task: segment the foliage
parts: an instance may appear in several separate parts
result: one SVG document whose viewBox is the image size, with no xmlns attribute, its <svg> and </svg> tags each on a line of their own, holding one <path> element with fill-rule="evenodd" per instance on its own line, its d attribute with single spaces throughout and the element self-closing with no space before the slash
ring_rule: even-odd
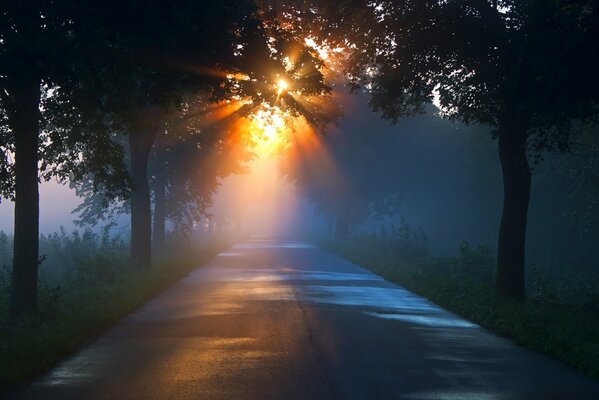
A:
<svg viewBox="0 0 599 400">
<path fill-rule="evenodd" d="M 202 246 L 172 249 L 174 255 L 149 269 L 141 271 L 132 267 L 122 240 L 97 235 L 90 232 L 67 234 L 63 231 L 42 238 L 41 250 L 48 255 L 41 266 L 39 310 L 37 314 L 9 323 L 6 319 L 6 313 L 9 285 L 9 270 L 5 265 L 0 272 L 0 392 L 9 386 L 34 377 L 55 365 L 59 360 L 78 349 L 82 345 L 159 292 L 183 277 L 193 269 L 198 267 L 225 246 L 225 241 L 213 241 Z M 7 259 L 2 242 L 8 237 L 0 232 L 0 255 L 2 264 Z"/>
<path fill-rule="evenodd" d="M 492 1 L 473 1 L 455 0 L 443 2 L 427 0 L 402 2 L 399 6 L 393 1 L 367 2 L 351 7 L 348 16 L 353 28 L 347 41 L 358 46 L 350 63 L 350 74 L 355 85 L 366 85 L 373 94 L 372 105 L 390 119 L 421 111 L 423 106 L 433 101 L 433 93 L 437 91 L 444 112 L 467 123 L 476 122 L 502 128 L 507 113 L 513 118 L 520 118 L 531 138 L 530 145 L 534 150 L 563 149 L 571 143 L 572 121 L 595 116 L 599 78 L 597 71 L 598 55 L 594 37 L 597 27 L 595 4 L 591 1 L 537 0 L 523 2 L 514 0 Z"/>
<path fill-rule="evenodd" d="M 119 191 L 125 169 L 119 157 L 122 150 L 112 145 L 105 121 L 83 121 L 80 114 L 74 113 L 72 98 L 63 95 L 75 89 L 78 79 L 93 76 L 92 70 L 99 65 L 103 40 L 99 26 L 109 18 L 108 9 L 99 2 L 90 0 L 77 2 L 42 1 L 27 5 L 19 2 L 3 2 L 0 11 L 0 158 L 2 162 L 0 169 L 0 197 L 13 199 L 15 174 L 14 165 L 15 139 L 10 124 L 14 124 L 16 115 L 23 111 L 15 101 L 15 96 L 26 85 L 32 85 L 41 95 L 40 114 L 31 118 L 39 117 L 41 123 L 38 144 L 41 178 L 47 181 L 51 178 L 66 179 L 71 174 L 95 173 L 94 184 L 110 193 Z M 61 122 L 69 116 L 82 123 L 79 129 L 66 129 Z M 101 145 L 104 151 L 96 151 Z"/>
<path fill-rule="evenodd" d="M 235 60 L 234 49 L 240 28 L 255 23 L 255 9 L 251 1 L 240 0 L 226 3 L 215 1 L 165 3 L 161 1 L 116 3 L 108 7 L 111 17 L 99 22 L 98 35 L 102 43 L 99 50 L 104 59 L 98 68 L 73 77 L 76 82 L 66 91 L 60 88 L 56 93 L 71 100 L 72 112 L 60 113 L 69 117 L 61 119 L 61 125 L 72 131 L 80 131 L 89 125 L 74 116 L 108 126 L 113 140 L 96 148 L 109 149 L 117 143 L 122 147 L 125 141 L 117 135 L 140 133 L 149 153 L 157 130 L 164 132 L 165 118 L 185 106 L 185 98 L 204 90 L 213 91 L 221 85 L 225 72 Z M 71 184 L 89 200 L 79 209 L 83 222 L 93 222 L 97 219 L 109 218 L 122 211 L 122 203 L 128 196 L 116 191 L 100 191 L 95 183 L 102 171 L 91 170 L 72 176 Z M 120 176 L 120 187 L 131 189 L 127 174 Z M 119 159 L 125 158 L 121 151 Z"/>
<path fill-rule="evenodd" d="M 88 229 L 69 233 L 62 227 L 59 232 L 40 236 L 40 254 L 42 260 L 40 264 L 40 276 L 42 281 L 59 282 L 69 279 L 94 282 L 109 282 L 113 280 L 114 276 L 119 270 L 123 270 L 129 261 L 126 256 L 128 244 L 119 237 L 110 237 L 106 231 L 99 234 Z M 10 265 L 12 256 L 12 237 L 0 231 L 0 265 Z"/>
<path fill-rule="evenodd" d="M 246 116 L 264 104 L 275 105 L 290 115 L 301 116 L 314 123 L 327 123 L 325 116 L 319 113 L 320 108 L 298 103 L 290 93 L 278 94 L 274 83 L 285 77 L 293 88 L 293 92 L 306 96 L 327 95 L 330 89 L 324 82 L 320 60 L 303 42 L 284 30 L 266 14 L 259 15 L 250 0 L 232 3 L 212 2 L 186 2 L 184 7 L 168 7 L 157 15 L 143 4 L 145 19 L 136 18 L 136 23 L 129 29 L 129 19 L 110 23 L 105 28 L 108 40 L 117 40 L 117 53 L 130 61 L 125 63 L 120 62 L 102 70 L 103 79 L 90 82 L 75 93 L 84 100 L 97 91 L 105 94 L 90 113 L 102 119 L 111 119 L 114 128 L 125 133 L 135 128 L 135 120 L 148 118 L 136 112 L 150 104 L 158 104 L 161 109 L 159 132 L 154 145 L 149 166 L 152 184 L 166 187 L 168 217 L 181 227 L 189 226 L 204 216 L 220 178 L 243 169 L 242 165 L 251 155 L 228 125 L 233 119 Z M 97 197 L 95 188 L 85 177 L 75 182 L 77 189 L 86 199 L 78 210 L 82 223 L 95 223 L 99 220 L 112 218 L 127 209 L 121 198 L 108 196 L 103 191 Z M 214 121 L 218 109 L 237 104 L 242 106 L 222 120 Z M 291 69 L 282 57 L 292 50 L 297 59 Z M 133 14 L 140 4 L 134 2 L 122 12 Z M 182 15 L 196 15 L 197 19 L 183 18 L 183 24 L 173 22 Z M 139 54 L 138 47 L 154 55 L 150 61 L 147 54 Z M 127 75 L 136 78 L 127 81 Z M 118 36 L 122 29 L 126 34 Z"/>
<path fill-rule="evenodd" d="M 289 115 L 295 117 L 304 117 L 309 123 L 323 127 L 337 116 L 322 108 L 322 102 L 313 100 L 330 96 L 331 88 L 325 81 L 324 70 L 325 64 L 317 52 L 304 42 L 305 37 L 290 29 L 289 25 L 272 13 L 268 6 L 259 10 L 258 19 L 254 24 L 244 27 L 236 44 L 238 49 L 231 73 L 220 89 L 213 93 L 216 100 L 246 100 L 248 104 L 244 112 L 251 112 L 257 107 L 264 105 L 276 106 Z M 280 79 L 288 83 L 290 89 L 281 92 L 278 86 Z"/>
</svg>

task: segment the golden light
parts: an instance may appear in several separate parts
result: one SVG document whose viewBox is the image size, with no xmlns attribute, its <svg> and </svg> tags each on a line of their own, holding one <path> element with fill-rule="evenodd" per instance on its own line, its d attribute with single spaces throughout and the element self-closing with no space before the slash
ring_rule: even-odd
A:
<svg viewBox="0 0 599 400">
<path fill-rule="evenodd" d="M 287 91 L 289 87 L 289 84 L 284 79 L 280 79 L 277 84 L 277 91 L 278 95 L 280 95 Z"/>
<path fill-rule="evenodd" d="M 310 37 L 309 37 L 304 40 L 304 41 L 307 46 L 312 48 L 317 52 L 319 56 L 322 60 L 326 61 L 329 59 L 329 55 L 330 51 L 326 48 L 322 46 L 318 45 L 314 39 Z"/>
<path fill-rule="evenodd" d="M 277 155 L 290 145 L 289 138 L 289 124 L 292 123 L 290 115 L 276 106 L 271 106 L 267 104 L 262 104 L 259 109 L 250 115 L 247 122 L 246 129 L 253 143 L 253 150 L 259 158 L 263 158 Z"/>
<path fill-rule="evenodd" d="M 338 72 L 343 70 L 343 66 L 348 55 L 344 48 L 340 47 L 332 47 L 328 42 L 317 42 L 314 37 L 309 36 L 304 39 L 304 43 L 315 52 L 320 59 L 326 63 L 326 68 L 322 71 L 327 79 L 335 76 Z"/>
<path fill-rule="evenodd" d="M 224 101 L 225 105 L 209 114 L 212 119 L 230 123 L 230 130 L 237 133 L 242 143 L 260 159 L 277 158 L 303 137 L 307 137 L 315 133 L 308 123 L 308 119 L 314 123 L 314 116 L 319 114 L 331 116 L 338 114 L 338 110 L 329 97 L 316 95 L 306 95 L 301 93 L 301 88 L 294 87 L 293 83 L 278 74 L 274 74 L 270 77 L 269 82 L 265 82 L 276 96 L 273 102 L 255 102 L 251 97 L 244 98 L 241 82 L 246 81 L 256 82 L 250 76 L 244 73 L 238 72 L 225 75 L 231 87 L 239 92 Z M 303 41 L 313 54 L 326 63 L 321 72 L 327 75 L 331 73 L 330 66 L 334 64 L 341 55 L 343 49 L 331 47 L 327 42 L 318 42 L 312 37 L 308 37 Z M 305 74 L 314 73 L 309 68 L 300 63 L 299 68 L 296 64 L 299 55 L 287 54 L 282 60 L 286 71 L 296 77 L 303 78 Z M 288 104 L 293 104 L 311 117 L 292 115 L 287 110 Z"/>
</svg>

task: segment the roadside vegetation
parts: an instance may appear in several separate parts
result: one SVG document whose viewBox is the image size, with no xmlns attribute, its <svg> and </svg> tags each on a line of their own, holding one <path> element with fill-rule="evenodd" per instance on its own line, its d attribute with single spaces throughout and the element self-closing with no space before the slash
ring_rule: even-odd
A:
<svg viewBox="0 0 599 400">
<path fill-rule="evenodd" d="M 9 323 L 7 313 L 10 278 L 9 271 L 12 237 L 0 232 L 0 338 L 0 393 L 8 387 L 34 377 L 45 371 L 155 295 L 182 278 L 192 270 L 198 267 L 227 246 L 226 239 L 211 240 L 197 246 L 181 245 L 169 252 L 172 256 L 158 261 L 150 268 L 132 267 L 128 244 L 121 239 L 88 231 L 68 233 L 63 231 L 39 238 L 42 257 L 39 282 L 39 308 L 37 313 Z"/>
<path fill-rule="evenodd" d="M 543 353 L 569 364 L 592 378 L 599 379 L 599 277 L 591 272 L 579 270 L 572 267 L 554 271 L 532 265 L 527 268 L 527 301 L 521 302 L 498 301 L 494 291 L 495 272 L 496 268 L 495 255 L 485 246 L 473 248 L 466 241 L 462 244 L 456 257 L 446 258 L 431 257 L 428 253 L 426 236 L 420 231 L 413 230 L 404 221 L 400 226 L 383 229 L 379 233 L 357 235 L 345 241 L 331 241 L 323 243 L 325 247 L 378 274 L 385 278 L 429 299 L 435 303 L 521 345 Z"/>
</svg>

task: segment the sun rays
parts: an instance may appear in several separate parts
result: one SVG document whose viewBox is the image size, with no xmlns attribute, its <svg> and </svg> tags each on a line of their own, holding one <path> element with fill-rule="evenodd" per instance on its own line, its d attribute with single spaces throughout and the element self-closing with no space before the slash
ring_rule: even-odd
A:
<svg viewBox="0 0 599 400">
<path fill-rule="evenodd" d="M 199 125 L 217 127 L 235 136 L 237 140 L 258 158 L 276 158 L 296 143 L 299 137 L 306 137 L 324 129 L 330 121 L 337 119 L 340 113 L 330 87 L 325 82 L 331 75 L 331 68 L 341 56 L 342 49 L 332 48 L 325 43 L 318 43 L 312 36 L 302 40 L 292 40 L 286 45 L 277 44 L 277 38 L 267 37 L 272 59 L 270 64 L 263 65 L 256 70 L 225 72 L 196 68 L 197 72 L 222 77 L 221 89 L 224 96 L 218 101 L 204 106 L 197 112 Z"/>
</svg>

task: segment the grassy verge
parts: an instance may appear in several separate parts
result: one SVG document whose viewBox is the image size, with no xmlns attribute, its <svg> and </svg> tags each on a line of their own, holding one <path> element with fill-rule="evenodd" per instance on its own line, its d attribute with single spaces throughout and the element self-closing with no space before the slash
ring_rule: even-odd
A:
<svg viewBox="0 0 599 400">
<path fill-rule="evenodd" d="M 453 312 L 519 344 L 553 357 L 566 363 L 595 379 L 599 379 L 599 287 L 597 279 L 566 277 L 553 281 L 543 278 L 541 271 L 534 267 L 529 268 L 529 293 L 528 300 L 522 304 L 499 302 L 494 295 L 494 256 L 484 247 L 473 249 L 464 243 L 458 257 L 447 259 L 436 259 L 423 255 L 406 260 L 396 253 L 389 242 L 375 237 L 364 236 L 345 243 L 324 242 L 324 247 L 420 295 Z"/>
<path fill-rule="evenodd" d="M 114 254 L 107 258 L 105 254 L 91 254 L 89 259 L 82 260 L 77 269 L 71 270 L 60 281 L 40 282 L 38 315 L 10 324 L 5 320 L 7 296 L 6 270 L 0 288 L 0 393 L 9 387 L 32 378 L 46 371 L 63 358 L 76 350 L 155 295 L 182 278 L 192 270 L 200 266 L 227 246 L 226 241 L 217 241 L 200 247 L 177 252 L 176 256 L 166 258 L 150 269 L 140 270 L 131 268 L 127 256 Z"/>
</svg>

